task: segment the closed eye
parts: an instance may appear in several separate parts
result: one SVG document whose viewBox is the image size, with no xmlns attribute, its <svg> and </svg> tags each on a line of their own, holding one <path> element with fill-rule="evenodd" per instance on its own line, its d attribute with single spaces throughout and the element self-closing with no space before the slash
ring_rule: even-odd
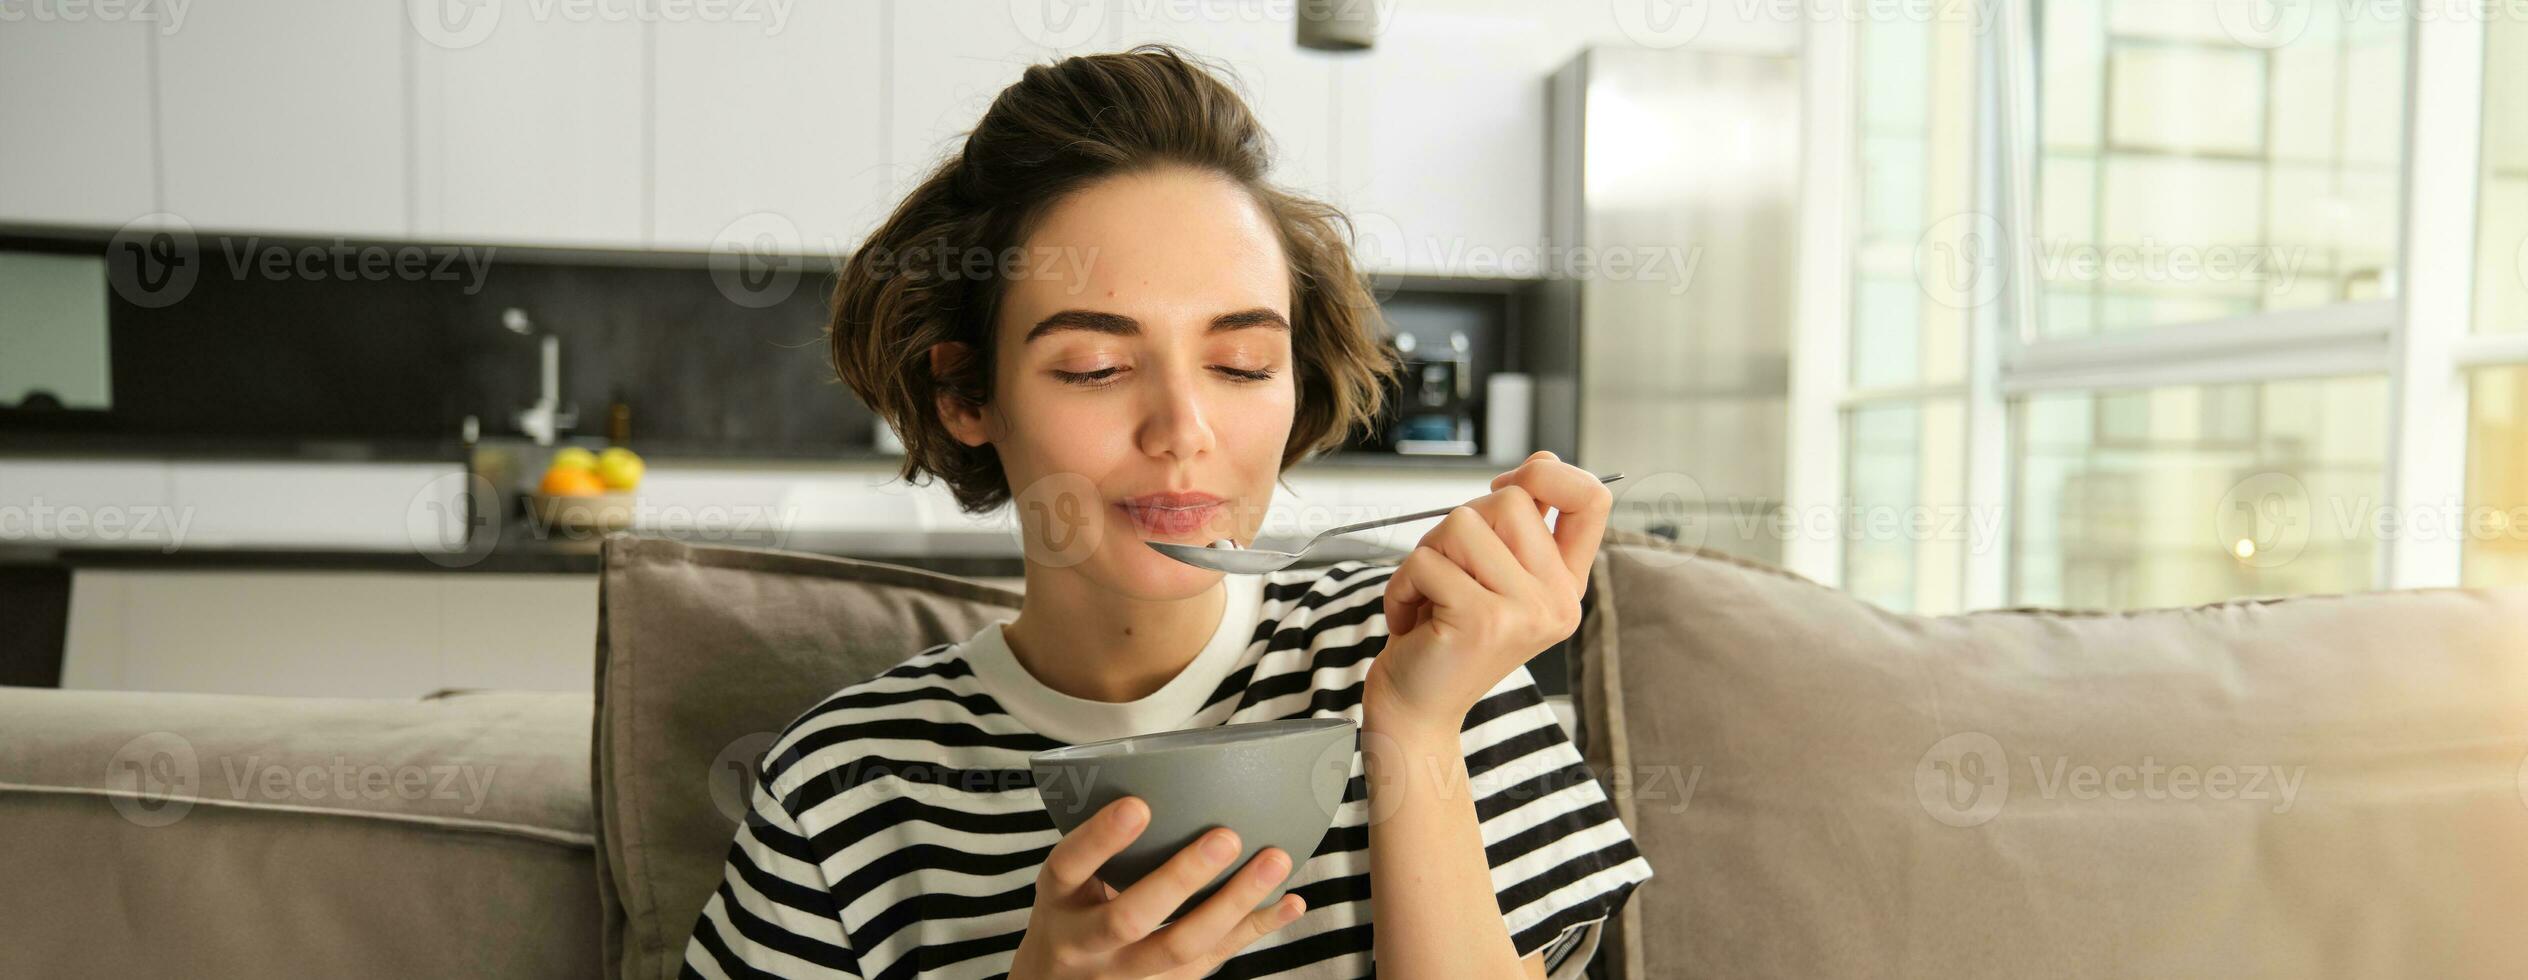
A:
<svg viewBox="0 0 2528 980">
<path fill-rule="evenodd" d="M 1090 371 L 1079 372 L 1054 369 L 1051 373 L 1063 382 L 1088 387 L 1101 387 L 1114 381 L 1125 369 L 1118 367 L 1108 367 Z M 1223 375 L 1243 383 L 1269 381 L 1277 373 L 1272 369 L 1243 369 L 1222 365 L 1215 365 L 1213 369 Z"/>
</svg>

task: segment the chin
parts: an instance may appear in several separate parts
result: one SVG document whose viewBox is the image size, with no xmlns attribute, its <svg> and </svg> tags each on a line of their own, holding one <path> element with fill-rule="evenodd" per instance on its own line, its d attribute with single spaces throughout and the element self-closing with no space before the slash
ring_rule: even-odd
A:
<svg viewBox="0 0 2528 980">
<path fill-rule="evenodd" d="M 1097 577 L 1110 588 L 1139 600 L 1158 601 L 1184 599 L 1202 594 L 1222 579 L 1225 573 L 1189 565 L 1166 556 L 1143 544 L 1143 531 L 1128 519 L 1112 519 L 1105 531 L 1105 544 L 1093 562 L 1101 567 Z M 1202 538 L 1206 541 L 1219 536 L 1207 528 L 1199 532 L 1163 537 L 1159 540 Z"/>
</svg>

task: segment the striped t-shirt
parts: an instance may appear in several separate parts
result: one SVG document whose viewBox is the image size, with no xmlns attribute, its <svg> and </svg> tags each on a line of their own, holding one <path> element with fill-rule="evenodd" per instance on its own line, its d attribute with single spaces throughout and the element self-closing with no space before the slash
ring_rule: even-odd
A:
<svg viewBox="0 0 2528 980">
<path fill-rule="evenodd" d="M 1362 718 L 1363 681 L 1388 635 L 1381 601 L 1393 565 L 1348 562 L 1324 568 L 1225 578 L 1225 611 L 1213 637 L 1178 676 L 1144 699 L 1119 703 L 1079 699 L 1048 688 L 1017 662 L 996 623 L 962 643 L 939 645 L 823 700 L 787 726 L 759 764 L 750 816 L 738 827 L 719 890 L 707 903 L 684 954 L 686 975 L 980 978 L 1006 975 L 1028 922 L 1040 865 L 1060 837 L 1035 790 L 1027 756 L 1045 749 L 1134 734 L 1303 717 Z M 1551 977 L 1577 977 L 1597 945 L 1600 926 L 1652 872 L 1524 666 L 1491 690 L 1466 718 L 1461 737 L 1495 893 L 1518 954 L 1544 950 Z M 1333 827 L 1286 881 L 1307 902 L 1303 916 L 1243 948 L 1212 976 L 1347 979 L 1372 975 L 1372 913 L 1366 787 L 1358 751 Z"/>
</svg>

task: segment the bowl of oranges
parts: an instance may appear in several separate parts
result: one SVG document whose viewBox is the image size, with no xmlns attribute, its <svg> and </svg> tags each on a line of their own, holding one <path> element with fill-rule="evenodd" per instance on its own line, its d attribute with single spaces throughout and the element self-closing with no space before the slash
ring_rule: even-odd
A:
<svg viewBox="0 0 2528 980">
<path fill-rule="evenodd" d="M 617 446 L 594 452 L 583 447 L 566 447 L 556 451 L 527 501 L 539 525 L 573 531 L 607 531 L 627 527 L 632 523 L 635 492 L 646 468 L 642 458 L 627 448 Z"/>
</svg>

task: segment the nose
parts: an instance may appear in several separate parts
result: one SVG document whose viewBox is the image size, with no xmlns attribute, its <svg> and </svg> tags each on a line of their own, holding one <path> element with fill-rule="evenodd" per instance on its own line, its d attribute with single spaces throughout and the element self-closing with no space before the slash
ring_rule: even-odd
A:
<svg viewBox="0 0 2528 980">
<path fill-rule="evenodd" d="M 1170 369 L 1164 371 L 1162 383 L 1146 387 L 1146 408 L 1137 435 L 1138 447 L 1148 455 L 1188 461 L 1216 447 L 1196 370 Z"/>
</svg>

